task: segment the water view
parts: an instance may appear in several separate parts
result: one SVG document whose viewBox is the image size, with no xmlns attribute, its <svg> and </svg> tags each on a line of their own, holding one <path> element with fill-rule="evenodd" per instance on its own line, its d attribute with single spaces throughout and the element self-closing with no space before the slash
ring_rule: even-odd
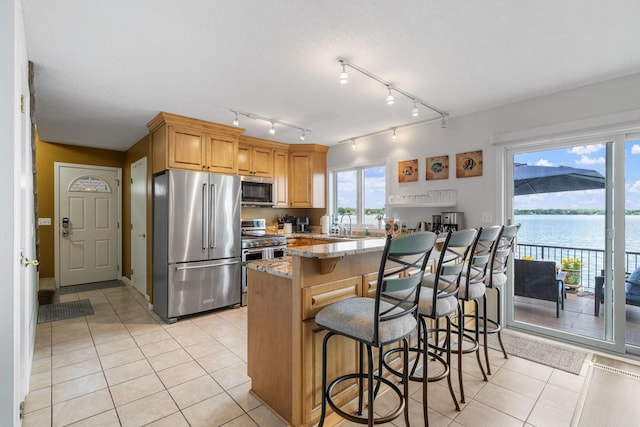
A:
<svg viewBox="0 0 640 427">
<path fill-rule="evenodd" d="M 522 224 L 518 236 L 518 242 L 524 244 L 533 244 L 553 246 L 560 246 L 604 250 L 604 215 L 514 215 L 514 222 Z M 627 215 L 626 220 L 626 252 L 640 252 L 640 215 Z"/>
</svg>

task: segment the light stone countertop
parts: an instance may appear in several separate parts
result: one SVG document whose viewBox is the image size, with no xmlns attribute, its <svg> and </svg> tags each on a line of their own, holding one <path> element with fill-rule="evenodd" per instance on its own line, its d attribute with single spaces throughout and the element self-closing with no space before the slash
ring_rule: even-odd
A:
<svg viewBox="0 0 640 427">
<path fill-rule="evenodd" d="M 384 248 L 385 242 L 385 238 L 361 238 L 361 239 L 341 241 L 342 242 L 320 244 L 307 246 L 301 246 L 289 248 L 285 250 L 287 254 L 310 258 L 324 259 L 331 258 L 336 258 L 351 255 L 373 252 L 381 252 Z"/>
<path fill-rule="evenodd" d="M 247 268 L 268 273 L 277 276 L 290 279 L 292 278 L 292 266 L 291 257 L 285 256 L 286 257 L 251 261 L 247 263 Z"/>
</svg>

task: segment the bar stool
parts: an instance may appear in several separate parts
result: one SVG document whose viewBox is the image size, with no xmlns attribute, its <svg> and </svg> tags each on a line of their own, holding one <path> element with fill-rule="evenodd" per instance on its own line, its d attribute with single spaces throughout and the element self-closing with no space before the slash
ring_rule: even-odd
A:
<svg viewBox="0 0 640 427">
<path fill-rule="evenodd" d="M 451 316 L 459 310 L 458 296 L 461 276 L 468 254 L 477 237 L 477 229 L 467 229 L 458 231 L 449 231 L 442 246 L 434 274 L 426 274 L 423 279 L 418 312 L 418 334 L 417 345 L 408 350 L 416 353 L 409 375 L 409 380 L 424 382 L 426 377 L 427 382 L 439 381 L 446 378 L 451 396 L 458 412 L 460 408 L 452 386 L 450 373 L 451 359 Z M 428 358 L 439 363 L 442 367 L 442 372 L 428 376 L 427 369 Z M 401 374 L 390 367 L 388 360 L 399 349 L 393 349 L 385 353 L 383 360 L 386 368 L 397 375 Z M 423 387 L 423 412 L 426 421 L 428 404 L 426 387 Z M 436 327 L 430 331 L 427 324 L 427 320 L 436 321 Z M 446 318 L 446 328 L 440 328 L 439 321 Z M 445 332 L 444 341 L 440 344 L 439 333 Z M 422 372 L 418 372 L 421 356 L 424 361 L 422 367 Z M 430 333 L 435 334 L 435 338 L 431 344 L 429 337 Z M 457 342 L 461 344 L 461 329 Z M 446 358 L 441 357 L 444 352 Z"/>
<path fill-rule="evenodd" d="M 375 298 L 353 298 L 340 301 L 322 309 L 315 317 L 316 323 L 328 331 L 323 342 L 322 383 L 322 405 L 319 426 L 323 426 L 325 420 L 327 403 L 335 413 L 349 421 L 370 426 L 391 421 L 404 413 L 405 424 L 409 426 L 408 391 L 408 337 L 416 329 L 418 305 L 423 275 L 432 249 L 436 240 L 436 235 L 431 232 L 418 232 L 394 238 L 388 236 L 384 248 L 377 279 Z M 359 371 L 340 376 L 327 385 L 327 348 L 330 338 L 337 335 L 343 336 L 359 342 Z M 383 346 L 394 343 L 402 341 L 402 355 L 403 371 L 402 376 L 403 390 L 388 379 L 383 377 L 382 358 L 378 359 L 378 372 L 374 372 L 373 347 L 378 348 L 381 354 Z M 358 394 L 358 408 L 356 414 L 347 413 L 334 402 L 333 395 L 334 388 L 342 382 L 357 380 Z M 374 412 L 374 403 L 381 384 L 385 384 L 399 399 L 399 404 L 392 413 L 376 418 Z M 367 384 L 367 415 L 363 417 L 365 379 Z M 368 359 L 366 373 L 363 368 L 364 348 L 366 348 Z"/>
<path fill-rule="evenodd" d="M 489 264 L 490 266 L 485 283 L 487 288 L 495 289 L 497 297 L 496 300 L 496 316 L 495 320 L 489 318 L 487 311 L 487 303 L 486 292 L 483 298 L 483 324 L 482 329 L 484 341 L 484 348 L 487 374 L 491 376 L 491 372 L 487 342 L 488 334 L 497 333 L 499 344 L 506 360 L 508 357 L 503 344 L 501 336 L 502 325 L 501 324 L 502 312 L 501 308 L 502 300 L 501 292 L 507 282 L 507 272 L 509 264 L 509 256 L 513 251 L 520 224 L 516 224 L 503 227 L 500 237 L 496 245 Z"/>
<path fill-rule="evenodd" d="M 461 328 L 463 337 L 461 353 L 466 354 L 475 352 L 478 365 L 482 374 L 484 381 L 488 381 L 480 358 L 479 345 L 480 324 L 479 319 L 479 300 L 485 296 L 485 282 L 491 259 L 503 228 L 502 226 L 493 226 L 491 227 L 478 229 L 478 236 L 470 252 L 470 257 L 465 268 L 462 273 L 462 282 L 458 296 L 461 306 L 459 316 L 454 317 L 454 328 Z M 461 402 L 465 404 L 464 388 L 462 374 L 462 357 L 458 357 L 458 372 Z M 465 314 L 465 303 L 473 301 L 475 308 L 474 314 Z M 467 327 L 466 320 L 472 318 L 474 322 L 473 328 Z"/>
</svg>

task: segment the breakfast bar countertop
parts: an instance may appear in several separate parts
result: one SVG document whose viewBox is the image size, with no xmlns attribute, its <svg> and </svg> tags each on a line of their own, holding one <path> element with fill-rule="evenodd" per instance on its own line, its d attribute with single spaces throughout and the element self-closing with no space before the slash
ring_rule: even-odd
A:
<svg viewBox="0 0 640 427">
<path fill-rule="evenodd" d="M 383 250 L 385 243 L 385 238 L 363 238 L 351 240 L 306 246 L 287 248 L 284 252 L 290 255 L 296 255 L 301 257 L 321 259 L 332 258 L 338 258 L 350 255 L 354 255 L 372 252 L 378 252 Z"/>
</svg>

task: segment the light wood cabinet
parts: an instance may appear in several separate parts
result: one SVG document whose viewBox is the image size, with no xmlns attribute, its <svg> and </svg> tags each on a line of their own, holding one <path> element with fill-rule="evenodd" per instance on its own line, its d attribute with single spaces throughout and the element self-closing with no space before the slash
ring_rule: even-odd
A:
<svg viewBox="0 0 640 427">
<path fill-rule="evenodd" d="M 308 397 L 303 402 L 303 414 L 306 414 L 308 421 L 319 419 L 321 410 L 322 392 L 322 351 L 323 341 L 327 331 L 317 325 L 313 319 L 303 322 L 302 330 L 304 350 L 302 367 L 303 381 L 303 395 Z M 341 336 L 336 335 L 328 341 L 327 351 L 329 363 L 327 367 L 327 378 L 332 379 L 342 375 L 358 372 L 359 350 L 357 341 Z M 334 390 L 334 401 L 340 405 L 344 405 L 351 401 L 346 407 L 355 410 L 357 401 L 352 402 L 356 388 L 356 379 L 342 382 Z"/>
<path fill-rule="evenodd" d="M 151 134 L 152 156 L 152 169 L 153 173 L 171 168 L 213 172 L 231 174 L 237 174 L 237 160 L 238 138 L 244 129 L 208 122 L 168 113 L 162 112 L 147 124 Z"/>
<path fill-rule="evenodd" d="M 238 174 L 243 175 L 255 176 L 272 178 L 274 174 L 274 150 L 270 141 L 262 140 L 255 138 L 245 136 L 241 136 L 238 149 Z"/>
<path fill-rule="evenodd" d="M 312 144 L 296 144 L 289 147 L 290 164 L 289 187 L 289 205 L 293 208 L 325 208 L 326 190 L 326 153 L 329 147 Z"/>
<path fill-rule="evenodd" d="M 289 205 L 288 185 L 289 165 L 289 155 L 288 150 L 275 149 L 274 152 L 274 174 L 276 190 L 276 196 L 274 206 L 281 207 L 288 207 Z"/>
</svg>

